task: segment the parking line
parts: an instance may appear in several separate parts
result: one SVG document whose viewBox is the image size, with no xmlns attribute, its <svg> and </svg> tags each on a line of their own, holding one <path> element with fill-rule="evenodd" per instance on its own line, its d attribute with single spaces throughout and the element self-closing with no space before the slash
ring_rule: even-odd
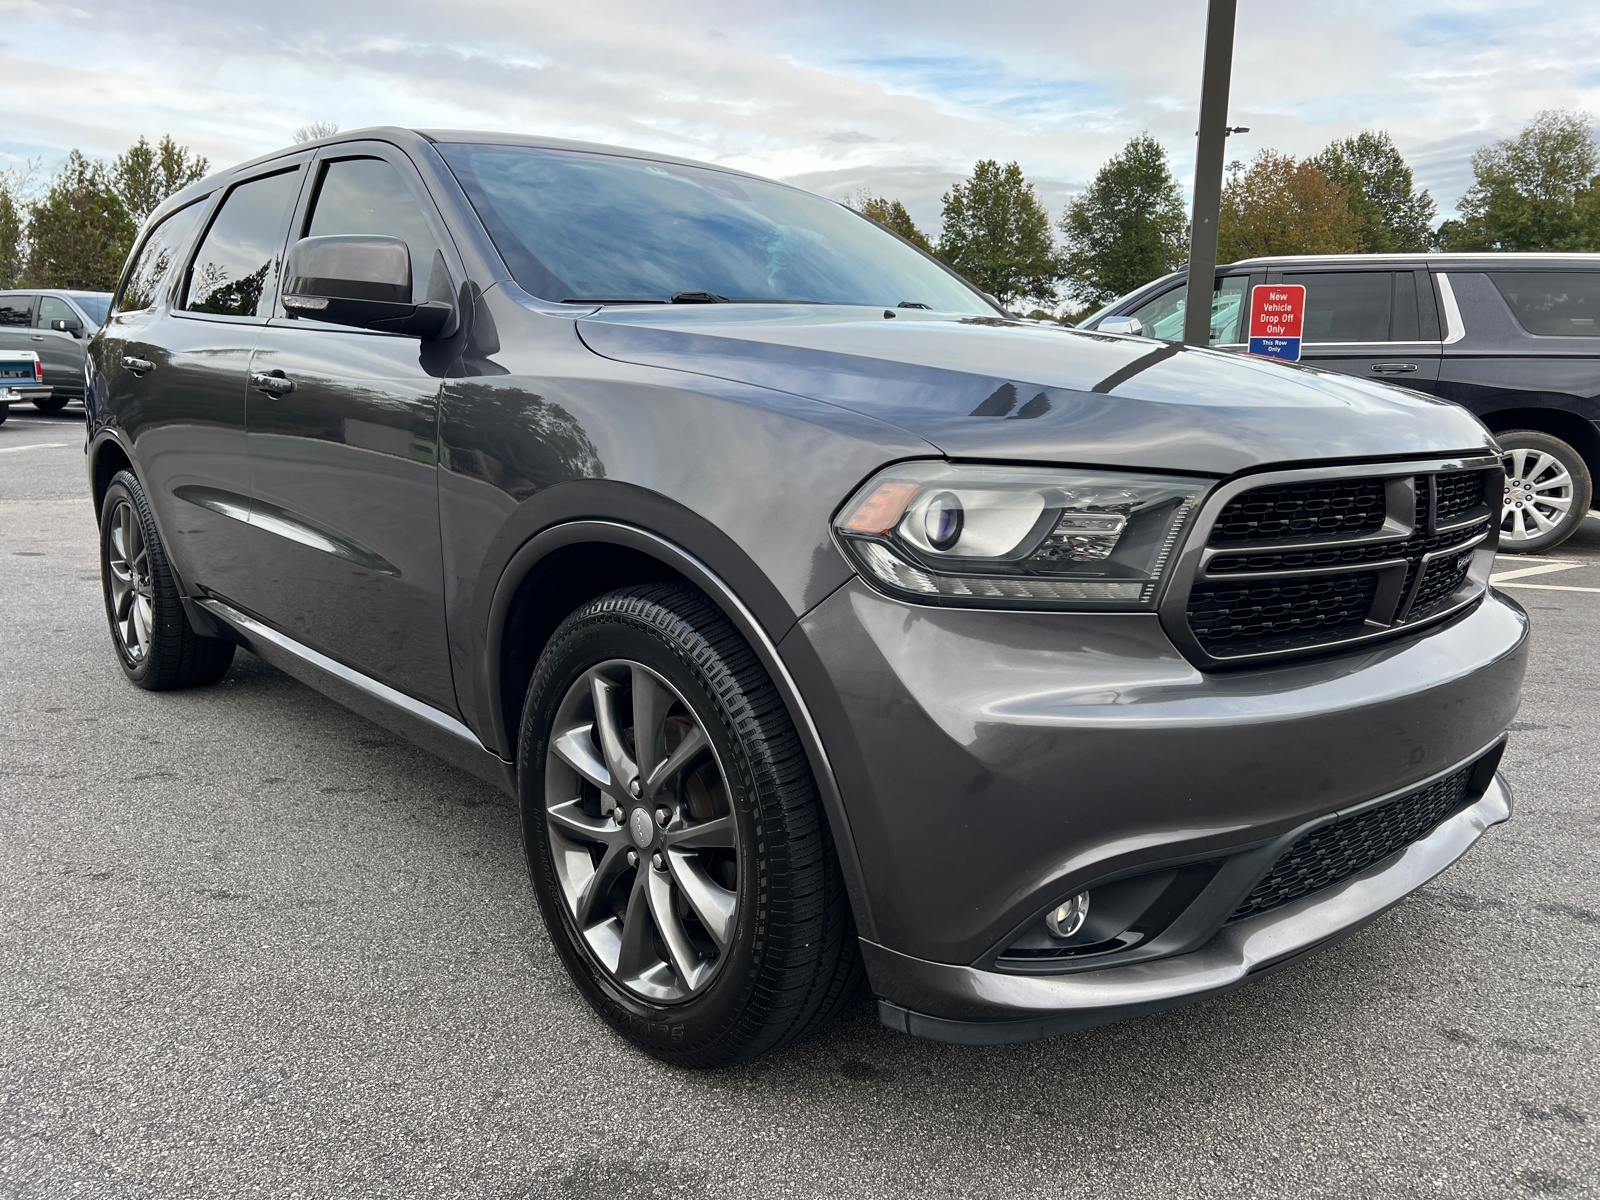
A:
<svg viewBox="0 0 1600 1200">
<path fill-rule="evenodd" d="M 1507 584 L 1497 584 L 1496 586 L 1528 589 L 1533 590 L 1546 590 L 1593 593 L 1600 594 L 1600 588 L 1593 588 L 1564 585 L 1544 585 L 1529 583 L 1520 583 L 1515 582 Z"/>
<path fill-rule="evenodd" d="M 1573 569 L 1581 565 L 1578 561 L 1549 561 L 1543 565 L 1523 568 L 1490 575 L 1490 582 L 1497 584 L 1514 579 L 1557 572 Z"/>
<path fill-rule="evenodd" d="M 62 448 L 67 447 L 71 444 L 65 443 L 37 443 L 27 445 L 8 447 L 0 447 L 0 453 L 17 452 L 34 449 L 45 448 Z"/>
</svg>

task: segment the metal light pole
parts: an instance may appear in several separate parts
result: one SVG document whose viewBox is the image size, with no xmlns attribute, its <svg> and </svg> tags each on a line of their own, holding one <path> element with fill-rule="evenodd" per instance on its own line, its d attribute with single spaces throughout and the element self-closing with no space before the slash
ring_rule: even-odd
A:
<svg viewBox="0 0 1600 1200">
<path fill-rule="evenodd" d="M 1195 172 L 1194 199 L 1183 340 L 1186 345 L 1208 346 L 1217 251 L 1218 229 L 1226 140 L 1228 135 L 1227 120 L 1236 9 L 1236 0 L 1209 0 Z"/>
</svg>

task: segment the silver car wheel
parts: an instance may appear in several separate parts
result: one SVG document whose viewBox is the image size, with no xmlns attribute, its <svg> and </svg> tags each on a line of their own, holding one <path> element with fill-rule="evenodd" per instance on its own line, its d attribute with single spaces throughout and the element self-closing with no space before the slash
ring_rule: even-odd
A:
<svg viewBox="0 0 1600 1200">
<path fill-rule="evenodd" d="M 699 716 L 666 679 L 640 663 L 616 658 L 586 670 L 566 692 L 553 723 L 544 781 L 545 813 L 553 865 L 569 913 L 594 956 L 624 988 L 656 1004 L 684 1001 L 705 990 L 729 955 L 737 923 L 741 851 L 737 821 L 730 804 L 723 769 Z"/>
<path fill-rule="evenodd" d="M 150 646 L 153 623 L 152 608 L 152 587 L 148 550 L 139 516 L 130 502 L 124 500 L 119 502 L 112 516 L 110 536 L 107 542 L 106 561 L 113 614 L 112 623 L 121 648 L 131 663 L 138 663 L 144 658 Z"/>
<path fill-rule="evenodd" d="M 1504 454 L 1505 483 L 1501 539 L 1503 544 L 1524 543 L 1548 534 L 1568 516 L 1574 499 L 1574 482 L 1569 472 L 1554 455 L 1535 449 L 1517 448 Z"/>
</svg>

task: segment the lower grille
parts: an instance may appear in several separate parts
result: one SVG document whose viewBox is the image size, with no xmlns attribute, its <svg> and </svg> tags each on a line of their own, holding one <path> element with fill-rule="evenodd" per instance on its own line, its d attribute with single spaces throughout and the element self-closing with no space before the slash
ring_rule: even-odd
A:
<svg viewBox="0 0 1600 1200">
<path fill-rule="evenodd" d="M 1449 776 L 1391 802 L 1311 831 L 1292 845 L 1233 913 L 1231 921 L 1257 915 L 1361 873 L 1424 837 L 1467 803 L 1469 782 L 1477 764 L 1472 764 Z"/>
</svg>

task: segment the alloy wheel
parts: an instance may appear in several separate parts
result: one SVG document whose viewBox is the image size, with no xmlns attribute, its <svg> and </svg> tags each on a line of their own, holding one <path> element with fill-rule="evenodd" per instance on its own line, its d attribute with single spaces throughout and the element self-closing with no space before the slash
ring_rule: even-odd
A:
<svg viewBox="0 0 1600 1200">
<path fill-rule="evenodd" d="M 741 857 L 737 820 L 730 804 L 725 773 L 700 717 L 665 678 L 640 663 L 615 658 L 588 669 L 570 686 L 558 709 L 546 761 L 544 797 L 550 852 L 568 912 L 597 961 L 627 990 L 654 1003 L 682 1002 L 706 990 L 729 955 L 738 918 Z"/>
<path fill-rule="evenodd" d="M 121 499 L 113 513 L 106 551 L 113 624 L 120 647 L 130 662 L 137 663 L 145 657 L 150 646 L 153 624 L 153 593 L 148 550 L 139 516 L 130 502 Z"/>
<path fill-rule="evenodd" d="M 1542 537 L 1556 528 L 1569 515 L 1574 497 L 1574 482 L 1570 473 L 1556 457 L 1546 452 L 1534 449 L 1519 448 L 1510 450 L 1504 456 L 1505 482 L 1501 542 L 1514 545 Z"/>
</svg>

